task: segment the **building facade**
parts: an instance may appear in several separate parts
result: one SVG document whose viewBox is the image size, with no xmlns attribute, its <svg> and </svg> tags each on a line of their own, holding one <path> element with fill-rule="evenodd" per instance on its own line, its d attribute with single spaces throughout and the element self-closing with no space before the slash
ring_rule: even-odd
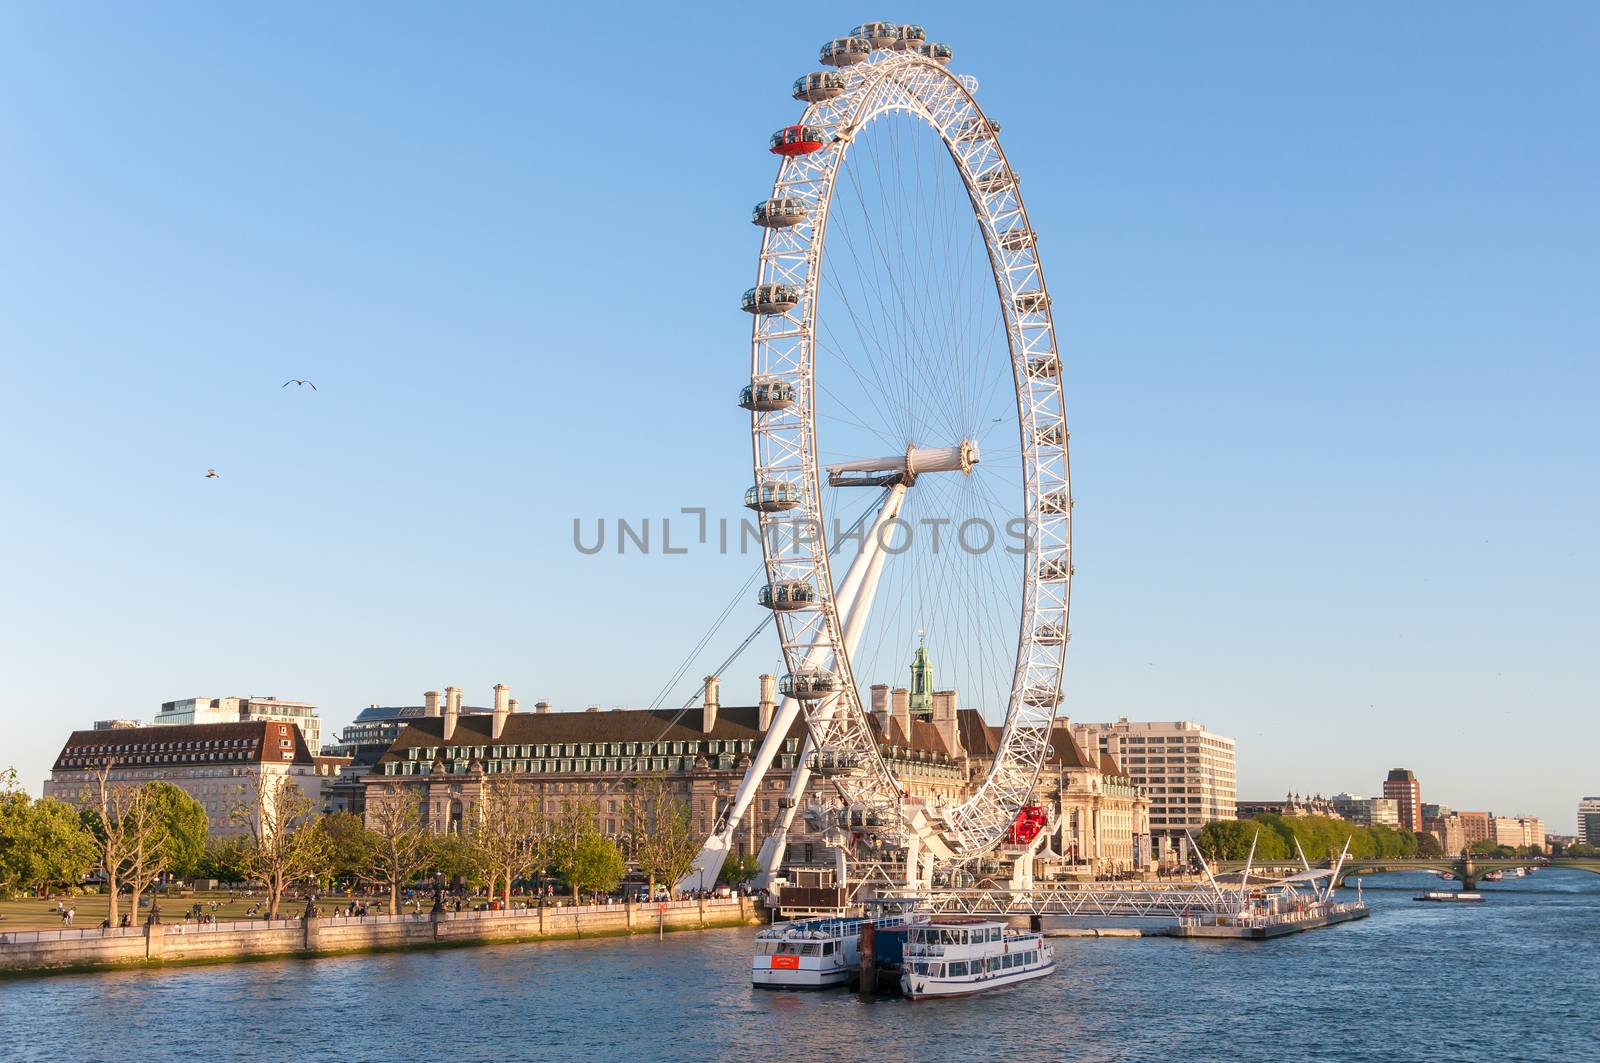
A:
<svg viewBox="0 0 1600 1063">
<path fill-rule="evenodd" d="M 1415 832 L 1421 830 L 1423 817 L 1419 781 L 1410 769 L 1396 768 L 1389 771 L 1382 788 L 1383 797 L 1396 802 L 1399 828 Z"/>
<path fill-rule="evenodd" d="M 1208 821 L 1236 819 L 1235 740 L 1208 731 L 1202 724 L 1191 722 L 1131 722 L 1125 717 L 1114 723 L 1070 723 L 1070 735 L 1087 754 L 1109 753 L 1149 802 L 1149 830 L 1156 839 L 1166 841 L 1169 848 L 1181 841 L 1185 832 L 1198 832 Z"/>
<path fill-rule="evenodd" d="M 159 726 L 168 726 L 266 721 L 291 723 L 298 726 L 311 750 L 321 751 L 322 729 L 317 707 L 309 703 L 281 699 L 274 696 L 246 696 L 248 697 L 194 698 L 181 699 L 164 703 L 152 724 Z"/>
<path fill-rule="evenodd" d="M 1347 792 L 1334 795 L 1331 801 L 1341 817 L 1364 826 L 1382 826 L 1399 829 L 1401 824 L 1398 802 L 1393 799 L 1380 797 L 1360 797 Z"/>
<path fill-rule="evenodd" d="M 1580 843 L 1596 845 L 1600 845 L 1600 797 L 1586 797 L 1579 801 L 1577 812 L 1577 838 Z"/>
<path fill-rule="evenodd" d="M 460 830 L 482 798 L 486 781 L 513 779 L 543 811 L 554 812 L 572 800 L 594 805 L 598 828 L 629 851 L 628 783 L 651 776 L 661 778 L 691 811 L 691 829 L 699 838 L 709 835 L 732 800 L 778 709 L 771 676 L 762 676 L 763 700 L 756 706 L 721 706 L 715 678 L 708 680 L 703 705 L 688 710 L 622 709 L 555 712 L 544 702 L 535 713 L 518 712 L 505 687 L 496 687 L 496 708 L 487 714 L 459 714 L 459 690 L 448 690 L 439 714 L 410 721 L 361 781 L 369 824 L 383 802 L 415 802 L 425 828 L 437 832 Z M 909 720 L 909 727 L 874 712 L 871 723 L 884 755 L 912 795 L 949 801 L 964 791 L 967 779 L 966 759 L 952 753 L 945 736 L 954 734 L 953 706 L 948 727 L 933 721 Z M 785 812 L 787 786 L 805 742 L 804 722 L 797 719 L 783 738 L 780 750 L 734 833 L 735 849 L 746 854 L 756 853 Z M 803 816 L 795 816 L 789 832 L 785 864 L 814 864 L 828 859 L 821 836 L 810 831 Z"/>
<path fill-rule="evenodd" d="M 185 724 L 72 732 L 44 785 L 44 795 L 81 806 L 94 802 L 97 772 L 110 762 L 110 782 L 137 786 L 150 781 L 168 782 L 192 796 L 207 811 L 209 835 L 217 839 L 246 834 L 249 825 L 234 818 L 235 811 L 254 803 L 257 780 L 272 776 L 285 776 L 305 792 L 317 810 L 323 808 L 324 789 L 337 776 L 338 762 L 315 756 L 297 727 L 285 721 Z"/>
<path fill-rule="evenodd" d="M 1459 815 L 1462 830 L 1463 848 L 1469 848 L 1479 842 L 1490 840 L 1491 824 L 1493 817 L 1491 813 L 1463 811 Z"/>
</svg>

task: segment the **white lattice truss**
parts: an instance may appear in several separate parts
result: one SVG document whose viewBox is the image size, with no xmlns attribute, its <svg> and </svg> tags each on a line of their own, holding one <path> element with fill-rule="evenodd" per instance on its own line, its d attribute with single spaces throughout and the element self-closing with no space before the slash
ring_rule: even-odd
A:
<svg viewBox="0 0 1600 1063">
<path fill-rule="evenodd" d="M 952 74 L 933 59 L 909 52 L 876 51 L 868 61 L 841 69 L 848 91 L 808 106 L 800 123 L 825 130 L 827 145 L 813 153 L 783 160 L 771 197 L 801 200 L 807 208 L 801 224 L 765 230 L 756 284 L 794 286 L 803 295 L 786 313 L 754 316 L 752 382 L 786 382 L 794 386 L 796 402 L 784 410 L 752 413 L 755 478 L 758 484 L 789 483 L 802 494 L 801 507 L 761 515 L 767 576 L 771 585 L 800 580 L 817 589 L 817 608 L 777 613 L 777 624 L 789 672 L 832 672 L 834 693 L 802 704 L 809 732 L 817 750 L 857 754 L 871 770 L 832 779 L 849 806 L 887 813 L 887 822 L 902 822 L 902 788 L 878 753 L 845 652 L 823 524 L 813 389 L 814 345 L 825 235 L 835 180 L 852 141 L 873 119 L 898 110 L 924 121 L 941 136 L 964 182 L 985 242 L 1007 331 L 1018 409 L 1024 489 L 1018 512 L 1028 523 L 1022 610 L 1014 675 L 999 751 L 987 776 L 970 800 L 947 810 L 935 827 L 955 860 L 967 861 L 993 848 L 1031 795 L 1049 748 L 1050 729 L 1060 698 L 1068 626 L 1071 498 L 1061 373 L 1048 297 L 1031 227 L 1012 171 L 993 127 L 974 98 L 975 80 Z"/>
<path fill-rule="evenodd" d="M 959 915 L 1023 915 L 1083 917 L 1166 918 L 1215 913 L 1236 913 L 1249 907 L 1250 893 L 1241 889 L 1198 884 L 1165 887 L 1152 884 L 1084 883 L 1018 890 L 1004 888 L 937 891 L 926 897 L 919 906 L 936 914 Z M 1297 894 L 1291 885 L 1273 884 L 1252 888 L 1262 895 Z"/>
</svg>

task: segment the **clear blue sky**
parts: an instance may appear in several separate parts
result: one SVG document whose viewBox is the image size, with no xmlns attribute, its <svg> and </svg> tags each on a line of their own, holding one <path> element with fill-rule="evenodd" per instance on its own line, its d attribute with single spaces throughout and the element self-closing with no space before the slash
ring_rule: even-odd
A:
<svg viewBox="0 0 1600 1063">
<path fill-rule="evenodd" d="M 456 683 L 481 704 L 496 681 L 564 707 L 647 703 L 748 574 L 751 559 L 698 550 L 681 557 L 581 557 L 570 545 L 573 517 L 661 516 L 691 505 L 736 517 L 750 470 L 746 420 L 732 401 L 748 365 L 748 319 L 736 309 L 757 249 L 747 211 L 773 177 L 764 138 L 798 111 L 786 90 L 825 40 L 866 17 L 915 18 L 952 46 L 1004 133 L 1040 233 L 1069 364 L 1078 564 L 1067 707 L 1075 718 L 1194 718 L 1239 740 L 1241 796 L 1377 788 L 1390 766 L 1417 770 L 1426 800 L 1541 816 L 1570 832 L 1579 795 L 1600 792 L 1600 686 L 1595 679 L 1600 369 L 1600 11 L 1590 4 L 1283 4 L 858 7 L 655 6 L 550 16 L 536 6 L 275 5 L 6 5 L 0 20 L 0 355 L 7 401 L 0 423 L 0 756 L 36 791 L 68 729 L 196 694 L 272 693 L 316 701 L 335 729 L 368 702 L 417 702 L 423 690 Z M 728 700 L 747 700 L 777 651 L 768 635 L 725 682 Z M 314 379 L 320 391 L 278 387 L 289 376 Z M 748 604 L 726 633 L 760 619 Z"/>
</svg>

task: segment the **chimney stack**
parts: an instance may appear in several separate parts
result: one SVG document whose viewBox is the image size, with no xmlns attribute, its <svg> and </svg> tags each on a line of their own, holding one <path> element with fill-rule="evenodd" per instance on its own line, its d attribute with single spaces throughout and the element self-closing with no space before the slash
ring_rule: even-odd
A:
<svg viewBox="0 0 1600 1063">
<path fill-rule="evenodd" d="M 720 678 L 714 675 L 705 677 L 704 694 L 704 703 L 702 725 L 703 733 L 708 734 L 712 733 L 715 729 L 719 705 Z"/>
<path fill-rule="evenodd" d="M 445 704 L 443 714 L 443 741 L 448 742 L 452 739 L 459 717 L 461 706 L 461 689 L 452 685 L 445 690 Z"/>
<path fill-rule="evenodd" d="M 906 745 L 911 746 L 911 716 L 909 704 L 909 688 L 897 687 L 891 691 L 892 716 Z"/>
<path fill-rule="evenodd" d="M 879 724 L 884 742 L 892 742 L 891 725 L 892 719 L 889 702 L 889 689 L 888 684 L 872 684 L 870 691 L 871 714 Z"/>
<path fill-rule="evenodd" d="M 551 712 L 551 704 L 547 701 L 542 700 L 535 703 L 535 712 L 538 714 L 547 714 Z"/>
<path fill-rule="evenodd" d="M 424 694 L 425 706 L 424 717 L 439 717 L 441 713 L 440 703 L 441 695 L 439 691 L 429 691 Z"/>
<path fill-rule="evenodd" d="M 491 740 L 498 741 L 502 735 L 506 720 L 510 713 L 510 688 L 502 683 L 495 686 L 493 690 L 493 708 L 491 730 Z"/>
<path fill-rule="evenodd" d="M 516 714 L 519 710 L 519 703 L 518 699 L 513 698 L 509 700 L 508 707 L 508 712 L 511 714 Z"/>
<path fill-rule="evenodd" d="M 760 697 L 758 711 L 758 729 L 764 733 L 770 728 L 776 707 L 775 684 L 775 677 L 770 674 L 763 674 L 759 677 L 760 689 Z"/>
<path fill-rule="evenodd" d="M 932 721 L 939 733 L 948 752 L 954 757 L 963 754 L 958 732 L 956 706 L 956 692 L 952 690 L 933 692 Z"/>
</svg>

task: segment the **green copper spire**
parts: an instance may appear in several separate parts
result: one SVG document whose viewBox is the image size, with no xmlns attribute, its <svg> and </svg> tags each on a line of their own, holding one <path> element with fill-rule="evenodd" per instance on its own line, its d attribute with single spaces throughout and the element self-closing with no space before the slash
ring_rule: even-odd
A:
<svg viewBox="0 0 1600 1063">
<path fill-rule="evenodd" d="M 932 715 L 934 684 L 933 668 L 923 640 L 919 636 L 919 645 L 915 653 L 911 668 L 911 682 L 909 690 L 909 708 L 912 718 L 931 720 Z"/>
</svg>

